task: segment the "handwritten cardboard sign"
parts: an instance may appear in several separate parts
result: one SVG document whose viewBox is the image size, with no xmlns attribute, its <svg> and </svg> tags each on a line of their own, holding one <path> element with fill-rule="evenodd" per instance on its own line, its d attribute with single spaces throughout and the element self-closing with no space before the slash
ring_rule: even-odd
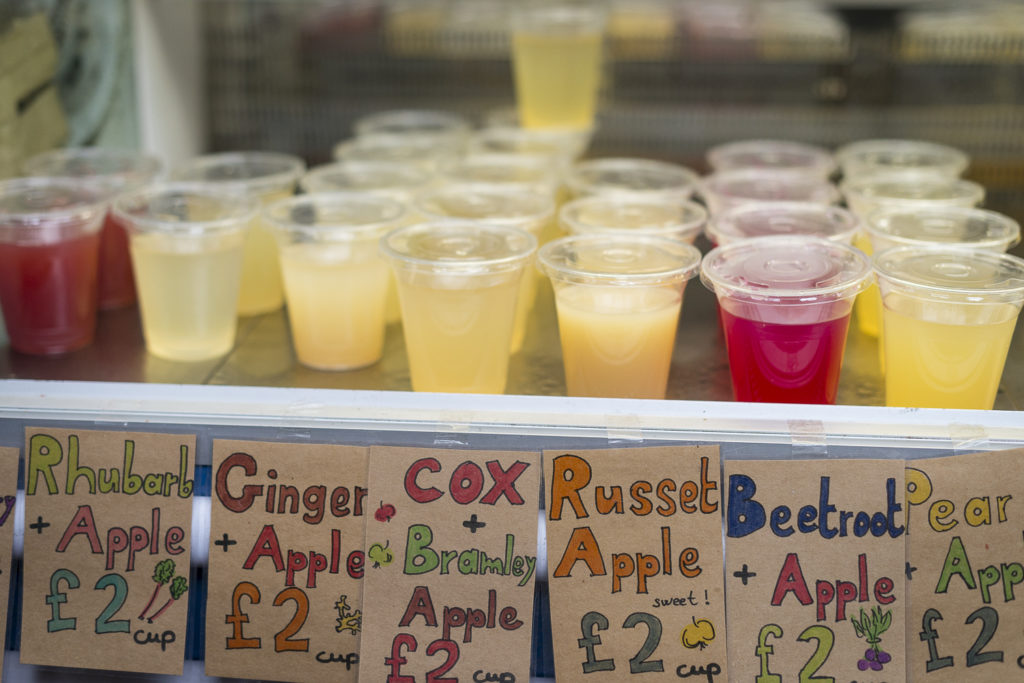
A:
<svg viewBox="0 0 1024 683">
<path fill-rule="evenodd" d="M 19 452 L 17 448 L 0 448 L 0 645 L 6 642 L 7 611 L 12 557 L 12 546 L 14 533 L 16 497 L 18 484 Z M 2 678 L 3 662 L 3 647 L 0 647 L 0 678 Z"/>
<path fill-rule="evenodd" d="M 367 567 L 364 588 L 366 610 L 360 669 L 360 682 L 401 681 L 528 681 L 537 550 L 537 512 L 539 507 L 540 453 L 467 451 L 372 447 L 368 483 L 375 514 L 367 518 Z"/>
<path fill-rule="evenodd" d="M 920 682 L 999 682 L 1024 680 L 1024 449 L 908 462 L 906 472 L 908 515 L 908 568 L 911 603 L 908 613 L 908 650 L 912 680 Z"/>
<path fill-rule="evenodd" d="M 195 436 L 57 429 L 28 427 L 24 451 L 26 501 L 21 659 L 23 663 L 171 674 L 182 673 L 190 580 L 190 546 Z"/>
<path fill-rule="evenodd" d="M 208 675 L 287 681 L 357 681 L 361 627 L 364 523 L 367 448 L 351 446 L 271 443 L 214 440 L 213 451 L 210 551 L 206 621 L 205 667 Z"/>
<path fill-rule="evenodd" d="M 894 682 L 905 679 L 905 514 L 901 480 L 904 464 L 902 460 L 834 460 L 826 461 L 726 461 L 726 586 L 728 602 L 730 675 L 736 680 L 784 681 L 815 680 Z"/>
<path fill-rule="evenodd" d="M 720 464 L 717 447 L 656 447 L 624 450 L 574 451 L 545 451 L 548 574 L 556 673 L 558 681 L 621 681 L 632 675 L 642 675 L 643 680 L 726 680 L 725 610 L 722 571 Z"/>
</svg>

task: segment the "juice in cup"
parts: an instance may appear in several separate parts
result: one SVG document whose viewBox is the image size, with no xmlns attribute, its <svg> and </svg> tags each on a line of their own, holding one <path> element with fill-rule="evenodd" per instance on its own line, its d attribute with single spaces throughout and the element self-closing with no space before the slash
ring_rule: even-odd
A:
<svg viewBox="0 0 1024 683">
<path fill-rule="evenodd" d="M 715 245 L 728 244 L 741 239 L 775 235 L 806 235 L 820 237 L 848 244 L 852 243 L 860 228 L 860 221 L 848 210 L 835 206 L 803 202 L 781 202 L 756 202 L 737 206 L 722 212 L 709 221 L 705 230 L 708 239 Z"/>
<path fill-rule="evenodd" d="M 65 353 L 88 345 L 93 339 L 96 322 L 96 285 L 100 229 L 106 209 L 107 193 L 98 190 L 94 185 L 72 178 L 23 178 L 0 182 L 0 298 L 11 346 L 19 352 L 40 355 Z"/>
<path fill-rule="evenodd" d="M 206 185 L 164 183 L 121 195 L 114 203 L 114 214 L 128 226 L 143 329 L 147 350 L 153 355 L 176 361 L 195 361 L 218 357 L 230 351 L 234 344 L 245 231 L 256 213 L 257 205 L 253 199 Z"/>
<path fill-rule="evenodd" d="M 741 401 L 825 404 L 835 403 L 847 330 L 854 296 L 865 286 L 871 273 L 870 261 L 862 252 L 848 245 L 811 236 L 771 236 L 754 238 L 717 247 L 707 254 L 701 266 L 701 281 L 716 293 L 719 303 L 735 399 Z"/>
<path fill-rule="evenodd" d="M 790 171 L 775 169 L 755 169 L 746 168 L 715 172 L 700 181 L 700 194 L 712 217 L 731 208 L 754 202 L 801 202 L 828 205 L 838 203 L 840 196 L 838 190 L 828 179 L 816 174 L 803 171 Z"/>
<path fill-rule="evenodd" d="M 914 140 L 873 139 L 853 142 L 839 148 L 834 154 L 845 180 L 849 180 L 882 174 L 909 172 L 920 173 L 955 180 L 965 171 L 969 163 L 968 156 L 955 148 L 931 142 Z"/>
<path fill-rule="evenodd" d="M 596 7 L 583 5 L 537 3 L 514 14 L 512 22 L 512 57 L 518 115 L 522 126 L 526 128 L 589 128 L 594 122 L 598 90 L 600 85 L 604 16 Z"/>
<path fill-rule="evenodd" d="M 466 221 L 444 221 L 423 223 L 397 229 L 381 239 L 381 248 L 397 276 L 412 387 L 415 391 L 480 393 L 503 393 L 506 384 L 509 353 L 520 283 L 524 268 L 537 246 L 533 236 L 517 228 Z"/>
<path fill-rule="evenodd" d="M 573 197 L 615 194 L 675 199 L 680 202 L 688 200 L 697 186 L 700 177 L 693 171 L 683 166 L 654 160 L 627 158 L 602 158 L 578 161 L 571 166 L 566 175 L 566 183 Z"/>
<path fill-rule="evenodd" d="M 840 186 L 850 209 L 864 221 L 877 210 L 888 207 L 900 207 L 908 209 L 942 209 L 954 207 L 974 207 L 984 199 L 984 188 L 975 182 L 935 175 L 929 172 L 905 171 L 900 173 L 868 176 L 846 180 Z M 861 332 L 870 336 L 879 337 L 881 321 L 881 300 L 873 284 L 857 300 L 855 307 L 858 325 Z M 862 231 L 855 240 L 854 245 L 869 255 L 875 251 L 866 232 Z"/>
<path fill-rule="evenodd" d="M 671 199 L 628 196 L 590 196 L 573 200 L 562 206 L 559 212 L 560 223 L 568 233 L 577 235 L 592 234 L 624 234 L 657 236 L 692 244 L 706 223 L 707 214 L 703 207 L 692 201 L 679 202 Z"/>
<path fill-rule="evenodd" d="M 31 158 L 24 165 L 25 175 L 75 178 L 96 184 L 97 190 L 112 198 L 119 193 L 140 187 L 154 180 L 162 166 L 156 158 L 131 151 L 93 147 L 85 147 L 49 151 Z M 100 233 L 99 259 L 97 288 L 98 308 L 102 310 L 121 308 L 135 304 L 136 296 L 128 245 L 128 237 L 124 227 L 109 211 Z"/>
<path fill-rule="evenodd" d="M 836 163 L 831 151 L 821 147 L 792 141 L 776 140 L 744 140 L 722 144 L 711 148 L 706 155 L 707 162 L 713 172 L 741 169 L 754 169 L 804 172 L 827 180 L 836 170 Z"/>
<path fill-rule="evenodd" d="M 539 267 L 550 277 L 554 288 L 567 391 L 572 396 L 664 399 L 685 283 L 696 274 L 700 261 L 700 251 L 681 241 L 646 235 L 587 234 L 566 237 L 545 245 L 538 254 Z"/>
<path fill-rule="evenodd" d="M 554 201 L 548 193 L 532 189 L 510 186 L 471 184 L 448 184 L 439 188 L 425 192 L 416 199 L 414 206 L 418 213 L 431 219 L 463 219 L 484 221 L 489 224 L 510 226 L 526 231 L 540 241 L 547 232 L 554 216 Z M 513 354 L 521 350 L 525 339 L 527 321 L 535 303 L 539 274 L 535 269 L 529 268 L 521 278 L 510 350 Z"/>
<path fill-rule="evenodd" d="M 381 358 L 386 325 L 385 309 L 390 273 L 387 263 L 379 256 L 378 243 L 381 236 L 401 223 L 406 211 L 397 200 L 370 194 L 332 192 L 308 194 L 275 203 L 265 210 L 265 218 L 277 229 L 288 312 L 292 336 L 299 361 L 305 365 L 322 370 L 347 370 L 374 364 Z"/>
<path fill-rule="evenodd" d="M 204 156 L 194 159 L 175 169 L 172 174 L 176 179 L 207 184 L 220 192 L 240 193 L 258 200 L 264 206 L 292 195 L 299 178 L 305 170 L 305 163 L 296 156 L 267 152 L 230 152 Z M 280 309 L 283 304 L 283 292 L 276 241 L 271 228 L 260 215 L 256 215 L 245 234 L 242 277 L 237 310 L 238 315 L 245 316 L 267 313 Z"/>
<path fill-rule="evenodd" d="M 886 377 L 886 406 L 973 409 L 989 409 L 993 407 L 1014 327 L 1024 299 L 1024 260 L 1010 255 L 944 246 L 914 247 L 904 246 L 886 250 L 875 259 L 875 267 L 884 305 L 883 343 L 888 361 Z"/>
</svg>

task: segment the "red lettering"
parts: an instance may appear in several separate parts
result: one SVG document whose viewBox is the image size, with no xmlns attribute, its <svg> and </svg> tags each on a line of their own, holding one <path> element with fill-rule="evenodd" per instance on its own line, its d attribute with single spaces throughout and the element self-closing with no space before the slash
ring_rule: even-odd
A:
<svg viewBox="0 0 1024 683">
<path fill-rule="evenodd" d="M 771 606 L 780 606 L 787 592 L 793 592 L 797 600 L 803 605 L 810 605 L 813 601 L 803 576 L 798 557 L 795 553 L 789 553 L 786 557 L 775 588 L 771 602 Z"/>
<path fill-rule="evenodd" d="M 487 461 L 486 466 L 494 482 L 494 486 L 490 490 L 480 501 L 483 504 L 493 505 L 503 494 L 511 505 L 524 505 L 524 500 L 515 488 L 515 482 L 528 467 L 528 463 L 517 461 L 510 466 L 508 470 L 503 470 L 498 460 Z"/>
<path fill-rule="evenodd" d="M 426 503 L 437 499 L 443 496 L 443 492 L 435 487 L 425 489 L 419 486 L 417 481 L 417 477 L 420 472 L 425 469 L 431 472 L 436 473 L 441 470 L 441 466 L 438 460 L 434 458 L 422 458 L 413 463 L 407 471 L 404 479 L 405 489 L 408 495 L 415 501 L 421 503 Z"/>
<path fill-rule="evenodd" d="M 281 554 L 278 538 L 274 529 L 273 525 L 265 525 L 263 528 L 243 566 L 244 569 L 252 569 L 261 557 L 270 557 L 274 563 L 276 571 L 283 571 L 285 568 L 285 564 Z"/>
</svg>

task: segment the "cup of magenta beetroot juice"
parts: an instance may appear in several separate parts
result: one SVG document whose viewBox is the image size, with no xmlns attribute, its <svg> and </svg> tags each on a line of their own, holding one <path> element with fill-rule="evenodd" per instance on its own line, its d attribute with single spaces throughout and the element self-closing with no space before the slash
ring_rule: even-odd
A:
<svg viewBox="0 0 1024 683">
<path fill-rule="evenodd" d="M 161 170 L 161 163 L 155 158 L 135 151 L 94 147 L 83 147 L 49 151 L 31 158 L 24 165 L 26 174 L 32 176 L 63 177 L 75 178 L 96 184 L 98 190 L 106 192 L 111 199 L 118 194 L 135 189 L 153 181 Z M 129 250 L 126 228 L 113 213 L 108 211 L 100 235 L 100 251 L 98 273 L 98 308 L 102 310 L 121 308 L 135 304 L 136 293 Z"/>
<path fill-rule="evenodd" d="M 865 287 L 872 272 L 869 257 L 849 245 L 810 236 L 771 236 L 740 241 L 712 249 L 701 263 L 701 280 L 718 298 L 735 399 L 741 401 L 818 404 L 835 403 L 850 316 L 855 295 Z"/>
<path fill-rule="evenodd" d="M 23 353 L 42 355 L 64 353 L 89 345 L 95 332 L 97 267 L 102 221 L 107 209 L 105 195 L 89 184 L 69 178 L 22 178 L 0 182 L 0 300 L 12 348 Z"/>
</svg>

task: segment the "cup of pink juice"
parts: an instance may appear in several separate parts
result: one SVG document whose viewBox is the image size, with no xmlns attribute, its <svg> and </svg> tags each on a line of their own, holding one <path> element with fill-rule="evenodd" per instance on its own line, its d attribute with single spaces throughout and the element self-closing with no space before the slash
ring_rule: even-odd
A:
<svg viewBox="0 0 1024 683">
<path fill-rule="evenodd" d="M 825 148 L 809 144 L 785 140 L 756 139 L 730 142 L 715 146 L 708 150 L 705 158 L 713 172 L 741 169 L 754 169 L 788 171 L 800 171 L 827 179 L 835 172 L 837 166 L 833 154 Z"/>
<path fill-rule="evenodd" d="M 161 171 L 161 163 L 154 157 L 133 151 L 95 147 L 83 147 L 49 151 L 31 158 L 24 165 L 25 174 L 32 176 L 69 177 L 95 183 L 99 191 L 108 193 L 110 198 L 153 181 Z M 97 290 L 98 308 L 102 310 L 121 308 L 135 304 L 136 294 L 129 252 L 128 237 L 125 226 L 108 210 L 100 235 L 100 249 Z"/>
<path fill-rule="evenodd" d="M 396 200 L 364 193 L 329 192 L 308 194 L 279 201 L 266 208 L 265 217 L 276 230 L 280 244 L 281 266 L 292 336 L 299 361 L 305 365 L 322 370 L 349 370 L 373 364 L 381 358 L 386 327 L 385 310 L 391 270 L 378 252 L 379 238 L 402 223 L 405 212 L 403 205 Z"/>
<path fill-rule="evenodd" d="M 107 209 L 108 192 L 97 190 L 96 185 L 69 178 L 21 178 L 0 182 L 0 299 L 11 347 L 19 352 L 38 355 L 60 354 L 84 347 L 93 340 L 96 323 L 96 287 L 101 225 Z"/>
<path fill-rule="evenodd" d="M 757 168 L 742 168 L 716 172 L 701 179 L 698 191 L 712 217 L 733 207 L 755 202 L 802 202 L 829 205 L 838 203 L 840 196 L 837 188 L 828 179 L 817 174 L 800 171 Z"/>
<path fill-rule="evenodd" d="M 768 236 L 739 241 L 712 249 L 701 264 L 701 280 L 718 298 L 735 399 L 741 401 L 786 403 L 831 404 L 835 402 L 850 316 L 855 295 L 865 287 L 872 273 L 869 257 L 849 245 L 810 236 Z"/>
<path fill-rule="evenodd" d="M 737 206 L 721 212 L 708 222 L 704 233 L 714 245 L 724 245 L 743 239 L 776 235 L 801 235 L 816 236 L 851 245 L 860 227 L 860 220 L 846 209 L 836 206 L 803 202 L 781 202 L 756 202 Z"/>
<path fill-rule="evenodd" d="M 586 234 L 561 238 L 542 247 L 538 255 L 539 268 L 551 278 L 554 290 L 567 391 L 570 396 L 664 399 L 685 285 L 698 271 L 701 253 L 693 246 L 677 240 L 639 234 Z"/>
<path fill-rule="evenodd" d="M 673 239 L 692 244 L 704 227 L 707 220 L 707 213 L 704 208 L 695 202 L 653 197 L 621 196 L 609 195 L 583 197 L 567 202 L 559 211 L 559 220 L 564 230 L 570 234 L 578 235 L 593 234 L 618 234 L 655 236 Z"/>
</svg>

